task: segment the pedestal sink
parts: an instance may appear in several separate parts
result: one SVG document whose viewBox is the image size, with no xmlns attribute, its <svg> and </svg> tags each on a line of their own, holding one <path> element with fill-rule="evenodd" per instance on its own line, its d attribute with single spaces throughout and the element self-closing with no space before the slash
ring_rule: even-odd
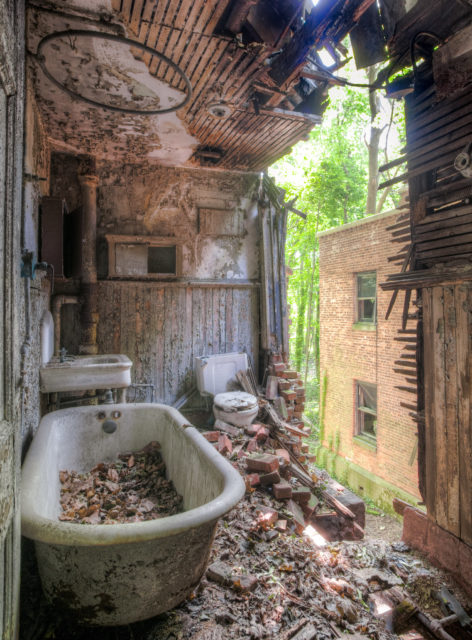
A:
<svg viewBox="0 0 472 640">
<path fill-rule="evenodd" d="M 102 354 L 100 355 L 68 356 L 64 363 L 58 358 L 52 359 L 40 369 L 40 392 L 47 393 L 122 388 L 130 386 L 131 382 L 130 370 L 132 363 L 125 354 Z"/>
</svg>

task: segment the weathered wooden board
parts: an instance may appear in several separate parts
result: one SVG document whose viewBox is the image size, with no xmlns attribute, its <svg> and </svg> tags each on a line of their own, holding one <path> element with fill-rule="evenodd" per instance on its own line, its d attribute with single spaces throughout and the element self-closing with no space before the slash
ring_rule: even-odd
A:
<svg viewBox="0 0 472 640">
<path fill-rule="evenodd" d="M 99 307 L 100 319 L 98 331 L 99 352 L 125 353 L 133 361 L 132 382 L 155 385 L 155 400 L 170 404 L 194 386 L 193 362 L 194 356 L 235 351 L 246 351 L 257 366 L 259 351 L 259 289 L 253 285 L 230 286 L 208 286 L 154 283 L 103 281 L 99 283 Z"/>
<path fill-rule="evenodd" d="M 458 459 L 460 536 L 467 544 L 472 545 L 472 427 L 471 404 L 472 380 L 472 284 L 463 284 L 455 287 L 456 333 L 458 416 L 459 433 L 458 442 Z"/>
<path fill-rule="evenodd" d="M 456 285 L 431 287 L 423 289 L 424 337 L 425 395 L 426 443 L 426 502 L 429 515 L 442 527 L 470 544 L 472 540 L 472 430 L 470 411 L 471 352 L 472 332 L 471 311 L 472 287 L 469 283 Z"/>
</svg>

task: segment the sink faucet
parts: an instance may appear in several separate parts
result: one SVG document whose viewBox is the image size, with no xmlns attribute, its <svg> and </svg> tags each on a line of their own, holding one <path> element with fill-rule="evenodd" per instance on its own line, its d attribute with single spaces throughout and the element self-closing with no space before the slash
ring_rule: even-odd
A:
<svg viewBox="0 0 472 640">
<path fill-rule="evenodd" d="M 59 352 L 60 356 L 59 361 L 62 363 L 66 361 L 67 353 L 67 349 L 64 347 L 62 347 Z"/>
</svg>

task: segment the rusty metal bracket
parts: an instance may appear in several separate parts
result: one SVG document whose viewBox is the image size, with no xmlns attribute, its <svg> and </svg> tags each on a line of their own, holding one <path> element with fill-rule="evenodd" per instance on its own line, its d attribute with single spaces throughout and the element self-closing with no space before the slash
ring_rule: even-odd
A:
<svg viewBox="0 0 472 640">
<path fill-rule="evenodd" d="M 47 78 L 57 87 L 72 97 L 97 107 L 117 112 L 135 115 L 158 115 L 173 112 L 184 107 L 190 100 L 192 96 L 192 88 L 189 80 L 181 68 L 175 63 L 163 54 L 137 41 L 132 40 L 119 35 L 104 32 L 88 30 L 65 30 L 51 33 L 43 38 L 38 45 L 36 54 L 29 52 L 30 56 L 36 61 Z M 52 41 L 65 37 L 86 37 L 114 41 L 138 49 L 158 58 L 164 62 L 176 72 L 184 82 L 186 89 L 185 96 L 182 102 L 174 106 L 163 109 L 152 109 L 148 110 L 134 109 L 129 109 L 115 106 L 100 102 L 84 96 L 74 91 L 67 87 L 54 77 L 47 68 L 44 55 L 43 56 L 42 51 L 47 44 Z"/>
</svg>

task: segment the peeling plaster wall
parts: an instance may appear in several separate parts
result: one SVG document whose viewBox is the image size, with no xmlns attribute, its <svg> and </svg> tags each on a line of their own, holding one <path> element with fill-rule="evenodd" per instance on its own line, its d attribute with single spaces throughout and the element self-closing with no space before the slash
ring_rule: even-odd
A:
<svg viewBox="0 0 472 640">
<path fill-rule="evenodd" d="M 129 163 L 145 157 L 151 163 L 172 166 L 183 164 L 189 160 L 199 141 L 191 135 L 179 112 L 171 112 L 155 116 L 113 112 L 72 97 L 47 79 L 34 57 L 28 59 L 28 72 L 34 86 L 42 116 L 55 149 L 72 154 L 80 152 L 111 161 L 118 156 Z M 70 90 L 97 102 L 122 108 L 144 110 L 168 108 L 181 103 L 186 94 L 149 74 L 147 66 L 140 58 L 139 51 L 131 51 L 128 45 L 96 38 L 76 36 L 72 42 L 69 38 L 58 38 L 48 42 L 42 52 L 47 68 L 52 75 Z M 124 25 L 115 22 L 117 17 L 108 0 L 98 2 L 64 2 L 61 10 L 78 10 L 78 15 L 70 14 L 66 20 L 60 11 L 56 14 L 30 6 L 28 18 L 28 48 L 35 53 L 42 38 L 53 33 L 73 29 L 84 29 L 84 23 L 80 16 L 91 17 L 98 21 L 94 29 L 117 35 L 126 36 Z"/>
<path fill-rule="evenodd" d="M 134 382 L 154 385 L 156 400 L 171 403 L 194 386 L 194 356 L 225 352 L 246 350 L 257 367 L 259 351 L 259 246 L 257 212 L 254 196 L 259 176 L 203 170 L 171 169 L 166 167 L 102 165 L 99 170 L 99 189 L 98 202 L 99 220 L 98 237 L 103 239 L 105 234 L 135 235 L 157 235 L 182 244 L 182 277 L 175 282 L 106 280 L 105 242 L 100 243 L 99 262 L 102 280 L 99 284 L 99 306 L 100 314 L 98 337 L 100 352 L 125 352 L 134 363 L 132 374 Z"/>
<path fill-rule="evenodd" d="M 182 276 L 188 278 L 227 280 L 257 280 L 259 275 L 257 209 L 254 197 L 258 179 L 257 175 L 204 170 L 176 169 L 151 166 L 103 164 L 100 168 L 98 204 L 99 216 L 98 235 L 102 237 L 106 234 L 164 236 L 183 244 L 183 257 Z M 102 276 L 105 268 L 102 254 L 99 260 Z M 236 217 L 240 224 L 235 226 L 233 221 Z"/>
<path fill-rule="evenodd" d="M 39 111 L 37 107 L 31 85 L 28 82 L 26 94 L 25 125 L 25 146 L 24 167 L 25 175 L 23 201 L 24 249 L 33 252 L 35 262 L 40 260 L 39 231 L 39 217 L 41 197 L 49 193 L 50 150 Z M 31 336 L 30 345 L 25 362 L 25 368 L 23 384 L 23 405 L 22 440 L 25 448 L 28 444 L 38 426 L 41 415 L 41 395 L 39 389 L 39 370 L 41 365 L 40 346 L 40 326 L 43 313 L 50 308 L 50 278 L 42 271 L 38 270 L 30 283 L 30 300 Z M 23 325 L 22 330 L 25 335 L 25 311 L 21 314 Z M 26 282 L 23 278 L 21 283 L 24 294 Z"/>
<path fill-rule="evenodd" d="M 171 403 L 194 385 L 193 356 L 246 350 L 257 368 L 259 353 L 259 287 L 260 283 L 259 240 L 256 195 L 259 175 L 195 169 L 176 169 L 146 164 L 132 165 L 99 162 L 97 168 L 99 180 L 98 201 L 97 258 L 99 275 L 99 310 L 98 341 L 100 353 L 125 353 L 133 361 L 132 382 L 154 385 L 156 401 Z M 149 280 L 138 276 L 108 279 L 108 257 L 105 235 L 158 236 L 182 246 L 182 276 L 177 278 Z M 51 195 L 64 197 L 70 211 L 82 205 L 77 178 L 78 158 L 67 154 L 56 153 L 52 155 Z M 61 342 L 72 354 L 77 351 L 78 307 L 68 304 L 62 311 Z M 57 284 L 69 293 L 77 293 L 77 282 L 72 280 Z"/>
</svg>

